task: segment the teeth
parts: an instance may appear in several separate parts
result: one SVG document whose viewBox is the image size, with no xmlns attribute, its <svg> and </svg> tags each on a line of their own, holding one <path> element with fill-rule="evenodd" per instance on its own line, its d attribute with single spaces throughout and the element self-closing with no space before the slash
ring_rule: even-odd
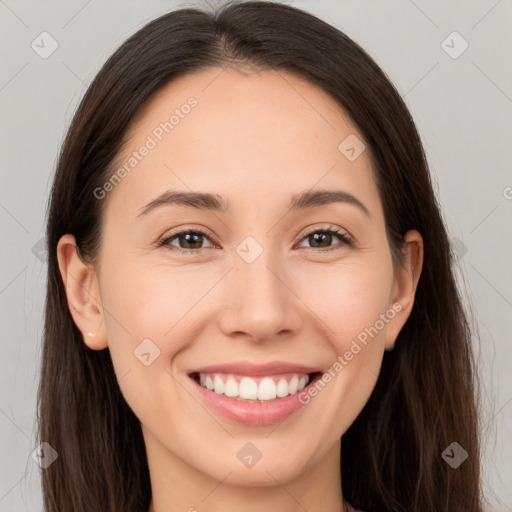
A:
<svg viewBox="0 0 512 512">
<path fill-rule="evenodd" d="M 222 380 L 219 376 L 215 376 L 213 383 L 214 388 L 214 392 L 218 394 L 223 394 L 225 386 L 223 381 Z"/>
<path fill-rule="evenodd" d="M 237 382 L 233 379 L 232 378 L 228 379 L 225 385 L 224 394 L 229 397 L 238 397 L 239 395 L 239 386 Z"/>
<path fill-rule="evenodd" d="M 288 395 L 289 388 L 288 385 L 287 381 L 283 378 L 281 378 L 278 383 L 277 386 L 276 393 L 277 397 L 284 397 Z"/>
<path fill-rule="evenodd" d="M 299 381 L 298 377 L 294 376 L 290 381 L 288 385 L 289 393 L 290 394 L 294 394 L 297 392 L 298 388 Z"/>
<path fill-rule="evenodd" d="M 260 400 L 272 400 L 276 398 L 276 386 L 274 382 L 271 378 L 267 377 L 260 382 L 258 387 L 257 398 Z"/>
<path fill-rule="evenodd" d="M 244 400 L 252 400 L 267 401 L 292 395 L 303 389 L 309 382 L 309 375 L 294 375 L 288 378 L 282 377 L 278 378 L 264 377 L 257 380 L 247 376 L 236 378 L 232 376 L 228 376 L 224 374 L 207 374 L 199 373 L 199 379 L 200 385 L 218 394 L 223 394 L 228 397 L 236 398 Z"/>
<path fill-rule="evenodd" d="M 243 399 L 256 399 L 258 394 L 258 385 L 255 380 L 248 377 L 244 377 L 240 382 L 239 391 L 239 397 Z"/>
</svg>

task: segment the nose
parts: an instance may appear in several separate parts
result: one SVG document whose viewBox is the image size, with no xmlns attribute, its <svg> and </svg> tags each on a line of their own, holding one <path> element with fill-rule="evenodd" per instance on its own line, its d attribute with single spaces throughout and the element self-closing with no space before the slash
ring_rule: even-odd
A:
<svg viewBox="0 0 512 512">
<path fill-rule="evenodd" d="M 226 286 L 227 301 L 223 301 L 223 308 L 220 314 L 219 321 L 220 327 L 224 334 L 229 337 L 247 338 L 250 342 L 259 343 L 285 337 L 291 337 L 300 331 L 303 322 L 304 315 L 300 308 L 304 305 L 293 289 L 293 284 L 289 271 L 275 259 L 271 259 L 264 250 L 261 255 L 254 261 L 249 263 L 239 257 L 235 263 L 235 268 L 230 272 Z"/>
</svg>

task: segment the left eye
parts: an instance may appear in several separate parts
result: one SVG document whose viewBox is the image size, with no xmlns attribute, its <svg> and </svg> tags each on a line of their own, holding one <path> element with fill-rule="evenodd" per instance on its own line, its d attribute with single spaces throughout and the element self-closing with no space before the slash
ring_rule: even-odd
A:
<svg viewBox="0 0 512 512">
<path fill-rule="evenodd" d="M 204 240 L 210 240 L 207 234 L 199 230 L 192 230 L 188 229 L 173 234 L 163 239 L 158 245 L 167 247 L 173 250 L 177 250 L 184 253 L 197 252 L 205 248 L 201 246 Z M 317 229 L 310 232 L 303 237 L 301 242 L 307 239 L 312 243 L 321 245 L 318 247 L 308 247 L 311 249 L 317 249 L 322 252 L 343 248 L 338 246 L 330 247 L 333 237 L 341 240 L 343 246 L 351 246 L 351 240 L 349 236 L 337 229 Z M 172 243 L 175 239 L 178 240 L 178 246 Z M 327 242 L 328 246 L 321 246 Z"/>
<path fill-rule="evenodd" d="M 321 244 L 324 242 L 331 242 L 333 238 L 337 238 L 341 240 L 343 246 L 351 246 L 351 240 L 348 235 L 337 229 L 325 229 L 319 230 L 317 229 L 304 236 L 303 240 L 307 239 L 315 244 Z M 310 247 L 313 249 L 317 248 L 324 251 L 334 250 L 342 248 L 336 246 L 332 247 L 326 246 L 328 247 Z"/>
</svg>

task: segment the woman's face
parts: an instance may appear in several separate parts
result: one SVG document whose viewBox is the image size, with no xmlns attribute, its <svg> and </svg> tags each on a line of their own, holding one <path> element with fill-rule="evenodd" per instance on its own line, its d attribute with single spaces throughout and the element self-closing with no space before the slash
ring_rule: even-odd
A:
<svg viewBox="0 0 512 512">
<path fill-rule="evenodd" d="M 315 86 L 287 72 L 262 72 L 245 75 L 232 71 L 213 69 L 177 79 L 159 92 L 138 115 L 127 134 L 127 144 L 114 169 L 118 179 L 95 194 L 107 202 L 96 278 L 101 305 L 95 338 L 86 338 L 91 349 L 108 345 L 123 396 L 141 422 L 151 468 L 178 466 L 239 485 L 274 485 L 276 481 L 284 483 L 317 466 L 337 468 L 341 437 L 366 403 L 377 380 L 385 346 L 392 345 L 410 310 L 414 285 L 408 273 L 394 275 L 382 208 L 362 136 L 329 96 Z M 184 194 L 181 201 L 171 201 L 174 193 Z M 205 193 L 212 198 L 184 198 Z M 97 325 L 88 325 L 83 332 L 95 330 Z M 189 235 L 176 233 L 181 230 L 193 231 Z"/>
</svg>

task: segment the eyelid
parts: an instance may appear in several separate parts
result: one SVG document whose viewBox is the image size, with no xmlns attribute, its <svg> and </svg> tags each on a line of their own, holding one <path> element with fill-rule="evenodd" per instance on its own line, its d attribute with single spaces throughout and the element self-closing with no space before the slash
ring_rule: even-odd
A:
<svg viewBox="0 0 512 512">
<path fill-rule="evenodd" d="M 348 239 L 352 240 L 352 236 L 345 230 L 336 225 L 331 224 L 322 226 L 314 225 L 307 228 L 303 231 L 299 237 L 300 242 L 303 238 L 311 234 L 318 232 L 332 231 L 339 235 L 344 235 Z"/>
<path fill-rule="evenodd" d="M 186 225 L 181 227 L 174 230 L 167 232 L 158 239 L 157 246 L 165 245 L 165 243 L 168 239 L 173 238 L 183 233 L 187 233 L 192 232 L 202 234 L 209 239 L 215 244 L 219 244 L 215 241 L 215 237 L 211 231 L 206 228 L 192 225 Z M 191 252 L 197 252 L 203 249 L 189 250 L 181 249 L 182 251 Z M 177 251 L 181 248 L 176 247 Z"/>
</svg>

